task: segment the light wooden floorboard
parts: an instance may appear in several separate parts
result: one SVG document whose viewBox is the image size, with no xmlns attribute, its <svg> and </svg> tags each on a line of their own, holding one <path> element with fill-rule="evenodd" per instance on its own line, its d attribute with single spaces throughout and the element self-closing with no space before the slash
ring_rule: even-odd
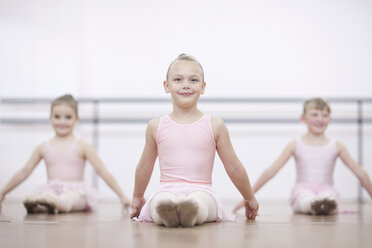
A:
<svg viewBox="0 0 372 248">
<path fill-rule="evenodd" d="M 229 248 L 234 247 L 315 247 L 319 248 L 340 247 L 350 248 L 359 247 L 372 248 L 372 204 L 343 204 L 340 208 L 359 211 L 356 213 L 331 216 L 310 216 L 293 214 L 287 203 L 260 203 L 260 215 L 256 221 L 246 221 L 241 213 L 235 222 L 210 223 L 192 228 L 167 228 L 148 223 L 140 223 L 130 220 L 127 215 L 122 215 L 119 204 L 113 203 L 100 203 L 98 212 L 92 213 L 77 213 L 53 215 L 45 214 L 27 215 L 21 203 L 17 202 L 5 202 L 0 217 L 0 247 L 51 247 L 55 248 L 62 247 L 70 248 L 77 247 L 134 247 L 139 248 L 148 247 L 177 248 L 190 247 L 194 248 L 217 247 Z"/>
</svg>

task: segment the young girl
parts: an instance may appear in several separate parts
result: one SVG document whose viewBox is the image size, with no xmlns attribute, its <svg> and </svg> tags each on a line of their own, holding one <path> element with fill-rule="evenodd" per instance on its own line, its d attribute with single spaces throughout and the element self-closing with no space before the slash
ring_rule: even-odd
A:
<svg viewBox="0 0 372 248">
<path fill-rule="evenodd" d="M 5 195 L 26 179 L 43 158 L 45 162 L 47 171 L 48 183 L 37 190 L 36 194 L 28 197 L 23 201 L 28 213 L 33 213 L 39 210 L 46 210 L 50 213 L 93 210 L 96 206 L 96 201 L 94 191 L 84 181 L 84 172 L 86 160 L 90 162 L 98 175 L 102 177 L 103 179 L 120 198 L 123 208 L 129 207 L 130 203 L 127 197 L 124 195 L 116 181 L 106 168 L 93 147 L 85 141 L 76 137 L 73 132 L 75 126 L 79 119 L 78 114 L 78 102 L 70 95 L 65 95 L 52 101 L 50 121 L 55 132 L 55 136 L 51 139 L 39 145 L 34 151 L 32 155 L 23 168 L 16 173 L 5 186 L 0 193 L 0 207 Z"/>
<path fill-rule="evenodd" d="M 339 156 L 346 166 L 354 173 L 372 198 L 372 185 L 367 173 L 350 155 L 345 146 L 339 142 L 330 139 L 325 136 L 326 129 L 331 120 L 330 116 L 331 110 L 327 102 L 319 98 L 313 98 L 305 101 L 301 118 L 302 122 L 306 124 L 308 130 L 306 134 L 297 138 L 289 143 L 275 162 L 263 172 L 253 187 L 253 191 L 256 192 L 268 181 L 275 176 L 278 171 L 284 166 L 291 156 L 295 157 L 297 178 L 296 183 L 292 191 L 290 200 L 292 208 L 296 213 L 300 213 L 318 215 L 328 215 L 333 213 L 337 209 L 338 195 L 333 186 L 333 174 L 336 160 Z M 235 212 L 244 205 L 241 203 L 233 210 Z"/>
<path fill-rule="evenodd" d="M 228 131 L 222 120 L 202 113 L 197 107 L 197 101 L 205 89 L 204 74 L 202 67 L 194 58 L 185 54 L 182 54 L 170 64 L 164 84 L 165 92 L 172 95 L 173 110 L 169 115 L 149 121 L 146 132 L 146 142 L 142 156 L 137 166 L 135 177 L 135 186 L 132 206 L 133 212 L 131 217 L 138 217 L 139 221 L 152 222 L 169 227 L 190 227 L 207 222 L 221 221 L 227 219 L 220 202 L 213 191 L 211 177 L 216 149 L 229 176 L 242 195 L 245 199 L 246 215 L 247 219 L 256 219 L 258 204 L 253 194 L 247 174 L 243 166 L 237 157 L 230 142 Z M 144 193 L 150 179 L 157 156 L 159 156 L 160 172 L 160 187 L 153 197 L 146 202 L 144 198 Z"/>
</svg>

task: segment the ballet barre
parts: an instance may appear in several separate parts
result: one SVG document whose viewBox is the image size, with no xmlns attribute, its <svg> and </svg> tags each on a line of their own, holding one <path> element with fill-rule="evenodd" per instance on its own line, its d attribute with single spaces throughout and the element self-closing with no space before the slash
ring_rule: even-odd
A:
<svg viewBox="0 0 372 248">
<path fill-rule="evenodd" d="M 93 127 L 92 135 L 93 145 L 99 150 L 99 124 L 141 124 L 146 123 L 152 118 L 112 118 L 100 117 L 99 107 L 103 104 L 171 104 L 170 98 L 77 98 L 78 102 L 92 105 L 92 117 L 79 119 L 81 124 L 91 124 Z M 372 98 L 332 98 L 325 98 L 329 103 L 342 103 L 355 105 L 357 109 L 356 117 L 352 118 L 333 118 L 331 123 L 348 124 L 357 124 L 357 139 L 358 163 L 363 167 L 363 125 L 372 123 L 372 118 L 365 118 L 363 115 L 363 105 L 372 103 Z M 286 103 L 301 104 L 307 99 L 301 98 L 272 98 L 268 97 L 258 98 L 247 98 L 241 97 L 231 98 L 222 98 L 218 97 L 208 98 L 199 98 L 199 103 L 207 103 L 216 104 L 220 103 L 231 104 L 284 104 Z M 299 118 L 230 118 L 223 118 L 224 122 L 234 124 L 291 124 L 300 123 Z M 25 104 L 29 105 L 38 104 L 50 104 L 53 98 L 12 98 L 6 97 L 0 99 L 0 105 L 20 105 Z M 49 124 L 49 118 L 12 118 L 0 116 L 0 124 L 9 124 L 13 125 L 20 124 Z M 361 186 L 359 183 L 358 192 L 358 201 L 362 203 L 363 199 Z M 95 173 L 92 177 L 93 187 L 98 188 L 98 179 Z"/>
</svg>

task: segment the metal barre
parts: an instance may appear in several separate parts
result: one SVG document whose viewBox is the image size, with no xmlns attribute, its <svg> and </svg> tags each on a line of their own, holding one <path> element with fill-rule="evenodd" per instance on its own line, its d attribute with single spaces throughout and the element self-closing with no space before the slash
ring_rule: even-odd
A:
<svg viewBox="0 0 372 248">
<path fill-rule="evenodd" d="M 222 118 L 226 123 L 239 124 L 276 124 L 290 124 L 299 123 L 300 121 L 299 119 L 283 118 Z M 85 124 L 93 124 L 97 123 L 104 124 L 134 124 L 147 123 L 152 119 L 148 118 L 93 118 L 82 118 L 78 123 Z M 50 124 L 50 119 L 33 118 L 0 118 L 0 124 Z M 346 124 L 354 124 L 358 123 L 358 118 L 334 118 L 331 123 Z M 372 123 L 372 118 L 368 118 L 361 121 L 365 124 Z"/>
</svg>

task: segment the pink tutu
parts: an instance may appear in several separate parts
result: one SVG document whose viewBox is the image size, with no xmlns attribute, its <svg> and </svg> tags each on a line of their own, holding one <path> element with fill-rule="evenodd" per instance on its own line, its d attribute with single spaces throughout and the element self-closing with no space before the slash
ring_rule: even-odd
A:
<svg viewBox="0 0 372 248">
<path fill-rule="evenodd" d="M 97 207 L 97 196 L 98 194 L 96 190 L 89 186 L 86 182 L 82 181 L 63 181 L 52 179 L 54 180 L 48 180 L 47 184 L 38 187 L 35 193 L 39 194 L 45 191 L 52 191 L 56 194 L 59 195 L 65 192 L 70 191 L 76 191 L 78 192 L 85 197 L 87 202 L 86 211 L 94 211 Z"/>
<path fill-rule="evenodd" d="M 338 201 L 339 197 L 339 196 L 338 192 L 334 189 L 333 185 L 328 184 L 310 183 L 296 183 L 292 190 L 290 201 L 292 205 L 295 202 L 297 198 L 302 196 L 304 194 L 308 194 L 309 192 L 315 195 L 324 194 L 328 194 L 333 197 Z"/>
<path fill-rule="evenodd" d="M 153 196 L 147 201 L 143 207 L 137 220 L 144 222 L 153 222 L 150 212 L 150 207 L 152 199 L 158 194 L 162 192 L 169 192 L 175 194 L 179 196 L 186 196 L 193 192 L 200 191 L 206 192 L 212 196 L 216 204 L 217 208 L 217 222 L 226 221 L 234 221 L 234 217 L 227 216 L 224 211 L 222 203 L 218 199 L 215 194 L 210 184 L 205 184 L 192 183 L 182 182 L 161 182 L 159 188 Z"/>
</svg>

